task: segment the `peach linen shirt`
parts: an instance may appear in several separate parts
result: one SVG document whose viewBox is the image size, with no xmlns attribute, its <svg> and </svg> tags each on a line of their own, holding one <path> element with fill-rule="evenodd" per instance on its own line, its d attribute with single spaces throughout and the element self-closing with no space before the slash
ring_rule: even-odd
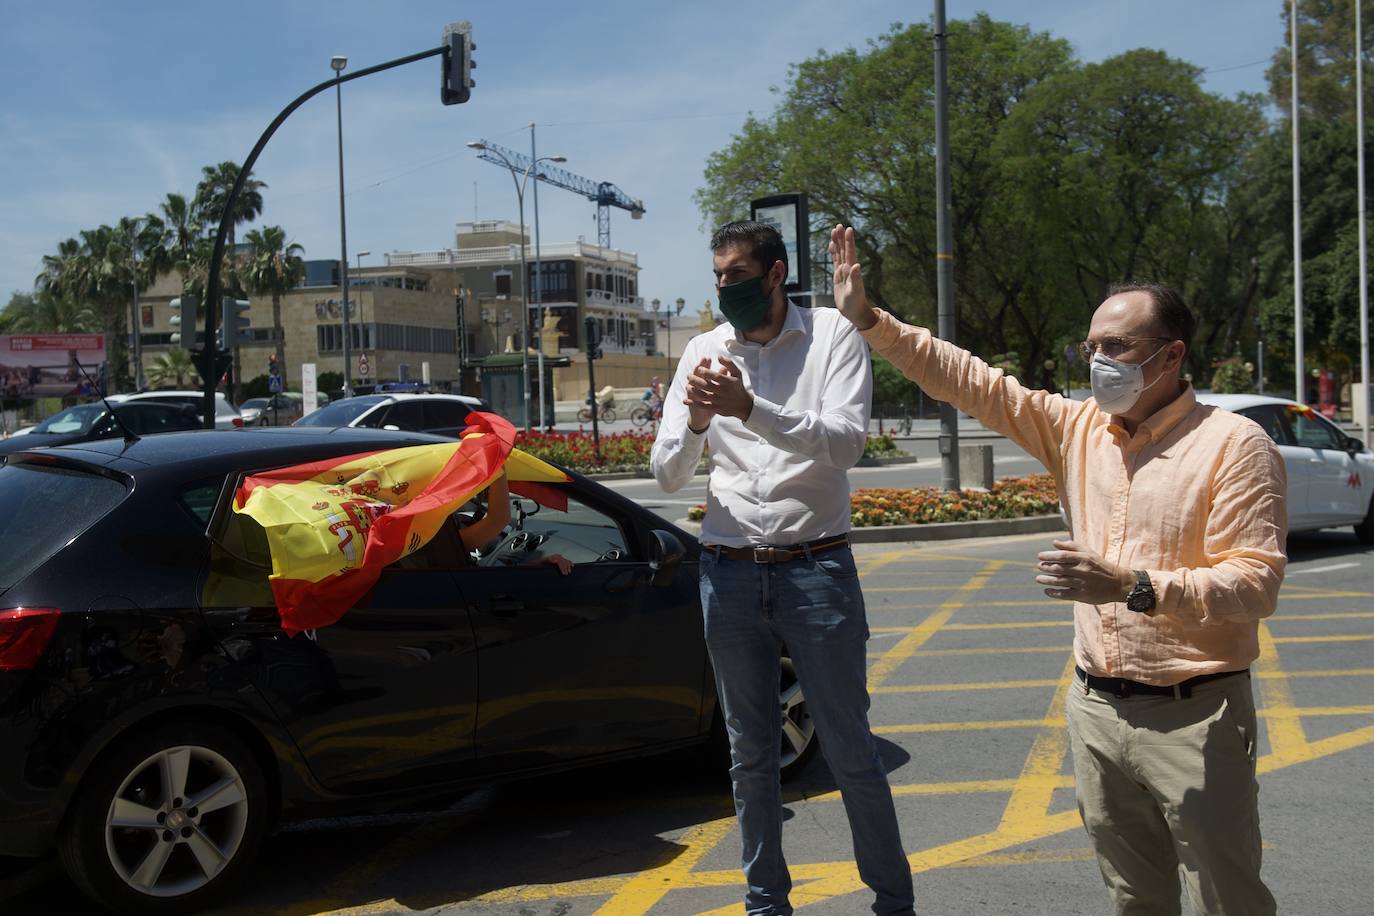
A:
<svg viewBox="0 0 1374 916">
<path fill-rule="evenodd" d="M 1158 607 L 1149 615 L 1127 610 L 1124 601 L 1099 605 L 1074 603 L 1074 656 L 1079 667 L 1092 674 L 1168 687 L 1199 674 L 1245 669 L 1258 655 L 1258 621 L 1274 613 L 1286 563 L 1286 468 L 1276 447 L 1259 425 L 1234 413 L 1199 404 L 1191 387 L 1140 425 L 1133 437 L 1092 399 L 1081 403 L 1044 390 L 1030 389 L 966 351 L 934 337 L 928 330 L 903 324 L 884 311 L 876 325 L 863 333 L 869 345 L 933 397 L 952 404 L 1013 441 L 1043 464 L 1055 479 L 1074 539 L 1114 563 L 1149 572 Z"/>
</svg>

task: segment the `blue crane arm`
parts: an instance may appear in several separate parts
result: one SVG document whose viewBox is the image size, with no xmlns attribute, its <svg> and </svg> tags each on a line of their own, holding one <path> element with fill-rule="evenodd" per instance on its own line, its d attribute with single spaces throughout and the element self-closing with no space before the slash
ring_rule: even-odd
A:
<svg viewBox="0 0 1374 916">
<path fill-rule="evenodd" d="M 553 166 L 546 162 L 541 162 L 533 172 L 534 177 L 547 183 L 582 195 L 601 206 L 613 206 L 629 211 L 637 217 L 644 213 L 643 201 L 632 198 L 611 182 L 597 182 Z M 489 162 L 523 171 L 530 167 L 531 160 L 528 155 L 482 140 L 482 147 L 478 151 L 478 158 Z"/>
</svg>

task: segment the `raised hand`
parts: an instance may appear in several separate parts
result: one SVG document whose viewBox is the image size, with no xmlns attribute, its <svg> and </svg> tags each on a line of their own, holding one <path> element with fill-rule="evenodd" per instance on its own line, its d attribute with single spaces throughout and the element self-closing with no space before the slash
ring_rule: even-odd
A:
<svg viewBox="0 0 1374 916">
<path fill-rule="evenodd" d="M 743 420 L 748 418 L 753 408 L 753 398 L 745 386 L 741 371 L 730 361 L 720 357 L 721 371 L 711 370 L 709 361 L 703 360 L 688 379 L 688 406 L 690 411 L 694 406 L 712 415 L 736 417 Z M 693 429 L 699 428 L 693 423 Z"/>
<path fill-rule="evenodd" d="M 698 433 L 702 432 L 707 428 L 714 413 L 704 402 L 699 393 L 694 391 L 694 382 L 697 373 L 703 370 L 709 370 L 711 363 L 710 358 L 703 358 L 687 377 L 687 397 L 684 402 L 688 408 L 688 424 L 690 429 Z"/>
<path fill-rule="evenodd" d="M 834 266 L 833 291 L 837 307 L 841 314 L 862 331 L 877 323 L 877 314 L 868 304 L 857 254 L 854 229 L 838 223 L 832 231 L 828 248 Z"/>
<path fill-rule="evenodd" d="M 1123 601 L 1134 579 L 1130 569 L 1111 563 L 1091 549 L 1072 540 L 1057 540 L 1052 543 L 1055 549 L 1039 552 L 1035 581 L 1045 587 L 1044 593 L 1049 597 L 1096 605 Z"/>
</svg>

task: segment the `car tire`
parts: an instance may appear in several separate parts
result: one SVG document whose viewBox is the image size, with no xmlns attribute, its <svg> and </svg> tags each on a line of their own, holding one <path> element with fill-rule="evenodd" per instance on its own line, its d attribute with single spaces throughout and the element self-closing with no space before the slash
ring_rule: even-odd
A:
<svg viewBox="0 0 1374 916">
<path fill-rule="evenodd" d="M 1356 537 L 1361 543 L 1368 544 L 1374 544 L 1374 500 L 1372 498 L 1363 521 L 1353 526 L 1353 529 Z"/>
<path fill-rule="evenodd" d="M 175 914 L 195 911 L 231 892 L 237 876 L 253 857 L 270 820 L 268 795 L 259 762 L 239 738 L 223 727 L 177 720 L 138 730 L 119 740 L 90 769 L 64 821 L 57 848 L 63 869 L 86 894 L 116 912 Z"/>
<path fill-rule="evenodd" d="M 779 691 L 779 703 L 783 720 L 782 744 L 780 751 L 780 780 L 786 782 L 794 778 L 804 770 L 819 749 L 820 742 L 806 706 L 806 701 L 790 658 L 783 656 Z M 706 749 L 708 762 L 728 770 L 730 764 L 729 742 L 722 713 L 718 705 L 712 723 L 712 733 Z"/>
</svg>

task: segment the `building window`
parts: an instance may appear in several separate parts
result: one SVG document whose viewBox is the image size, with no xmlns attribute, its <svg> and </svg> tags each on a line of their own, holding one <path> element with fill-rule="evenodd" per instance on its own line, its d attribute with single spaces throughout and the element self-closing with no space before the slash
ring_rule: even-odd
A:
<svg viewBox="0 0 1374 916">
<path fill-rule="evenodd" d="M 493 273 L 493 278 L 495 286 L 496 295 L 507 297 L 511 296 L 511 282 L 512 276 L 509 271 Z"/>
</svg>

